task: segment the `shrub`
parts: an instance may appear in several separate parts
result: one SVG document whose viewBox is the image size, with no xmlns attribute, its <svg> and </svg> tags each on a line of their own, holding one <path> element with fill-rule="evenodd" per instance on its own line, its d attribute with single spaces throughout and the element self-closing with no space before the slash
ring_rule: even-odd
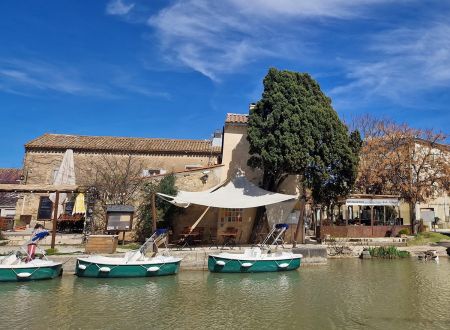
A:
<svg viewBox="0 0 450 330">
<path fill-rule="evenodd" d="M 405 229 L 402 229 L 399 231 L 397 236 L 406 235 L 410 235 L 410 230 L 407 228 L 403 228 Z"/>
<path fill-rule="evenodd" d="M 391 246 L 387 247 L 379 247 L 369 248 L 369 252 L 372 257 L 382 258 L 389 259 L 402 258 L 409 257 L 410 253 L 407 251 L 402 251 L 398 250 L 395 246 Z"/>
</svg>

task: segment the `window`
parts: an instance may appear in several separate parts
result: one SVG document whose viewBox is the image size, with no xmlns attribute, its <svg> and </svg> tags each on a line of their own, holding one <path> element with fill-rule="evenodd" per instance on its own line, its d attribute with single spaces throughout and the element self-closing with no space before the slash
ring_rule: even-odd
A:
<svg viewBox="0 0 450 330">
<path fill-rule="evenodd" d="M 204 168 L 203 167 L 201 164 L 191 164 L 189 165 L 185 165 L 185 170 L 192 170 Z"/>
<path fill-rule="evenodd" d="M 74 199 L 70 199 L 72 200 L 67 201 L 64 206 L 64 213 L 67 214 L 72 215 L 73 210 L 75 202 L 75 200 Z"/>
<path fill-rule="evenodd" d="M 42 196 L 44 197 L 40 197 L 40 199 L 38 213 L 37 219 L 39 220 L 44 219 L 51 219 L 52 215 L 53 202 L 50 200 L 48 196 Z"/>
<path fill-rule="evenodd" d="M 163 169 L 146 169 L 144 170 L 143 171 L 143 176 L 151 176 L 164 174 L 167 172 Z"/>
<path fill-rule="evenodd" d="M 231 209 L 226 209 L 223 211 L 223 215 L 222 222 L 242 222 L 242 217 L 243 209 L 239 208 L 233 208 Z"/>
</svg>

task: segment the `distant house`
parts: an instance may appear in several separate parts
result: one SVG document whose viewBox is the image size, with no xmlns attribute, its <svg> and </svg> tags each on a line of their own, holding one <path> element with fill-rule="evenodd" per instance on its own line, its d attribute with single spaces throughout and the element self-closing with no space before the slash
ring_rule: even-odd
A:
<svg viewBox="0 0 450 330">
<path fill-rule="evenodd" d="M 0 217 L 9 218 L 14 218 L 15 215 L 16 205 L 18 197 L 16 193 L 10 193 L 0 192 Z M 20 178 L 22 174 L 22 170 L 18 169 L 12 169 L 0 168 L 0 184 L 16 184 L 20 182 Z"/>
</svg>

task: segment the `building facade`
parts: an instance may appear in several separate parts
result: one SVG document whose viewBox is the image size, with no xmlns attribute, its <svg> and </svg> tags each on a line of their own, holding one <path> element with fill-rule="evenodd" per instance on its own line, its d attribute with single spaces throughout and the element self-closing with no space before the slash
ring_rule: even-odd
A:
<svg viewBox="0 0 450 330">
<path fill-rule="evenodd" d="M 206 168 L 214 167 L 220 163 L 221 155 L 221 147 L 213 146 L 211 140 L 187 140 L 165 139 L 109 137 L 99 136 L 87 136 L 52 134 L 46 134 L 26 143 L 25 150 L 22 183 L 27 184 L 53 184 L 57 172 L 61 164 L 65 152 L 69 149 L 73 150 L 76 185 L 88 187 L 94 184 L 98 178 L 99 172 L 108 170 L 108 166 L 113 172 L 118 167 L 129 166 L 129 170 L 143 180 L 168 173 L 186 173 L 177 177 L 181 189 L 192 190 L 201 190 L 218 183 L 219 179 L 216 168 L 210 175 L 207 182 L 199 179 L 204 176 L 200 170 Z M 16 205 L 16 220 L 25 215 L 31 217 L 32 221 L 45 221 L 50 220 L 52 213 L 52 205 L 48 194 L 31 193 L 20 195 Z M 191 180 L 186 180 L 186 176 L 190 176 Z"/>
<path fill-rule="evenodd" d="M 96 170 L 100 166 L 111 166 L 132 159 L 142 180 L 174 172 L 178 189 L 188 191 L 201 191 L 214 187 L 231 179 L 238 173 L 244 173 L 248 180 L 259 186 L 262 181 L 262 171 L 248 167 L 249 151 L 249 143 L 247 139 L 248 115 L 228 113 L 226 117 L 222 132 L 215 132 L 213 140 L 189 140 L 88 136 L 53 134 L 45 134 L 25 144 L 24 162 L 21 183 L 28 184 L 52 184 L 66 150 L 73 149 L 76 185 L 88 187 L 95 181 Z M 411 223 L 409 204 L 400 200 L 394 208 L 384 205 L 358 205 L 347 205 L 344 200 L 335 210 L 325 210 L 317 205 L 307 204 L 306 215 L 310 230 L 319 226 L 380 226 L 375 230 L 364 230 L 365 235 L 383 236 L 381 226 L 385 227 L 384 231 L 389 231 L 389 225 L 407 225 Z M 238 239 L 242 242 L 247 242 L 252 232 L 257 211 L 256 209 L 217 209 L 211 208 L 204 214 L 200 225 L 204 231 L 204 239 L 219 237 L 230 227 L 238 230 Z M 25 216 L 34 221 L 49 221 L 52 214 L 52 206 L 47 194 L 30 193 L 17 196 L 15 211 L 15 219 Z M 417 219 L 423 219 L 426 223 L 429 219 L 440 218 L 444 227 L 450 227 L 449 196 L 445 194 L 429 199 L 427 203 L 417 204 L 415 210 Z M 192 205 L 176 214 L 173 223 L 173 228 L 175 236 L 194 224 L 205 211 L 205 207 Z M 284 221 L 290 224 L 286 239 L 292 240 L 297 225 L 299 204 L 295 204 L 291 213 Z M 279 192 L 293 195 L 298 194 L 296 176 L 291 176 L 283 182 Z M 367 196 L 363 198 L 372 200 L 383 197 L 378 196 Z M 348 232 L 362 232 L 351 228 Z M 443 150 L 448 153 L 448 145 Z"/>
</svg>

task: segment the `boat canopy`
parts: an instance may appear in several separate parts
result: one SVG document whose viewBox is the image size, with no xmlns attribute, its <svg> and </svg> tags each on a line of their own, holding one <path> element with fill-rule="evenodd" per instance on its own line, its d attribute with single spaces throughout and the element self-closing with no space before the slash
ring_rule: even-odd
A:
<svg viewBox="0 0 450 330">
<path fill-rule="evenodd" d="M 182 207 L 187 207 L 191 204 L 201 205 L 210 207 L 223 208 L 252 208 L 279 203 L 297 198 L 297 196 L 271 192 L 263 189 L 248 181 L 245 176 L 237 176 L 226 184 L 207 191 L 199 192 L 193 192 L 179 191 L 176 196 L 172 196 L 160 193 L 158 193 L 159 196 L 175 205 Z"/>
</svg>

